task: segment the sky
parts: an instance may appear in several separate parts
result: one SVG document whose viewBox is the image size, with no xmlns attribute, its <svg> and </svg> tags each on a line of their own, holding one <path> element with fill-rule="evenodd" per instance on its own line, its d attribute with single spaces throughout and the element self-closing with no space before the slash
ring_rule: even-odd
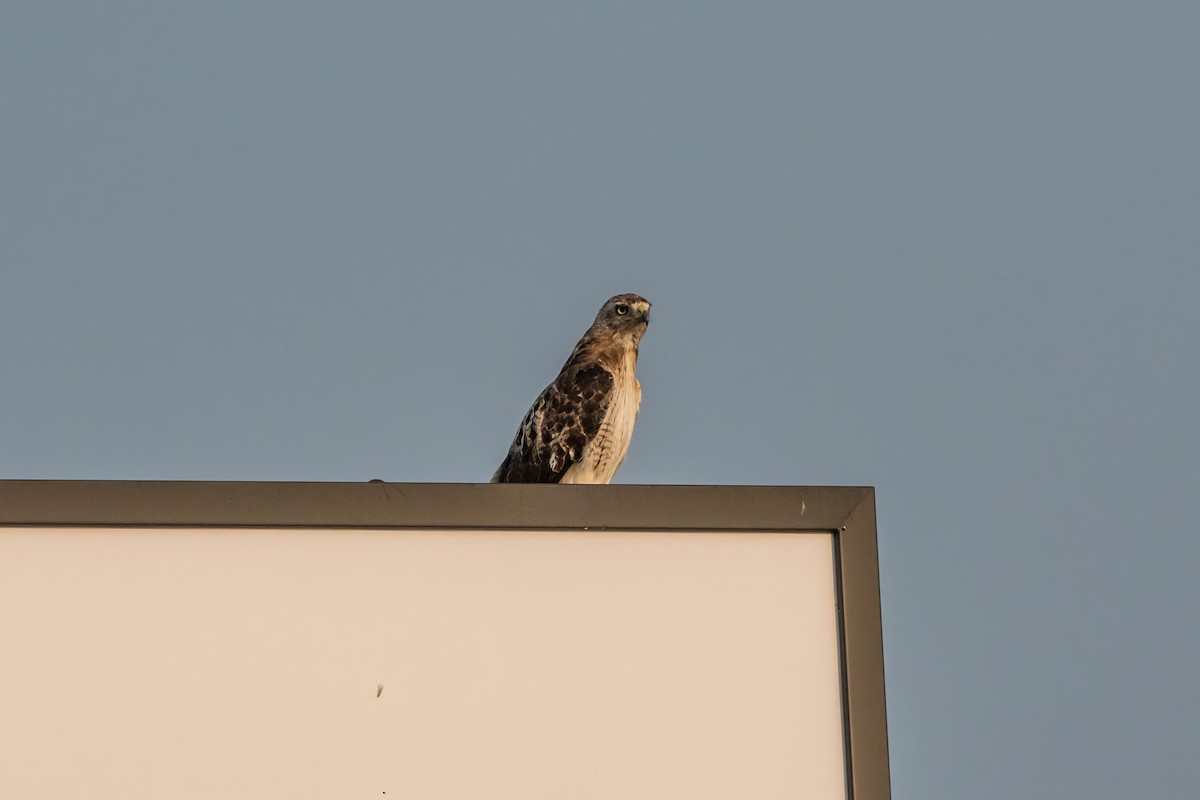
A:
<svg viewBox="0 0 1200 800">
<path fill-rule="evenodd" d="M 1184 797 L 1198 785 L 1200 466 L 1200 4 L 1059 1 L 720 3 L 128 3 L 105 3 L 3 3 L 0 41 L 0 478 L 476 482 L 489 479 L 525 411 L 609 295 L 637 291 L 655 304 L 638 367 L 644 401 L 620 483 L 876 486 L 893 796 L 913 800 Z"/>
</svg>

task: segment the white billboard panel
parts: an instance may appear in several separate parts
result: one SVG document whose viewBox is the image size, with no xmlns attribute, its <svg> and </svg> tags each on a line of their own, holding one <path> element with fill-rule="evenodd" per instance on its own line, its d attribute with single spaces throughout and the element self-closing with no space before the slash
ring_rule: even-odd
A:
<svg viewBox="0 0 1200 800">
<path fill-rule="evenodd" d="M 145 509 L 131 509 L 127 526 L 105 516 L 104 525 L 35 523 L 14 504 L 0 520 L 0 729 L 0 796 L 118 798 L 592 798 L 833 798 L 886 796 L 886 762 L 881 792 L 855 780 L 851 721 L 868 705 L 848 691 L 846 620 L 839 611 L 845 580 L 838 530 L 519 528 L 509 514 L 494 527 L 356 527 L 145 525 Z"/>
</svg>

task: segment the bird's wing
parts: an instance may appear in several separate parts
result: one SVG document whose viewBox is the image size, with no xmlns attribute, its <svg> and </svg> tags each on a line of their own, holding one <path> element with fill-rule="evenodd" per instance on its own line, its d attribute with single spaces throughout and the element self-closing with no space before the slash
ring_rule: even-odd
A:
<svg viewBox="0 0 1200 800">
<path fill-rule="evenodd" d="M 537 398 L 523 419 L 507 456 L 493 478 L 493 482 L 525 482 L 558 483 L 568 468 L 582 457 L 585 446 L 596 436 L 610 404 L 614 385 L 613 374 L 598 364 L 566 368 Z"/>
</svg>

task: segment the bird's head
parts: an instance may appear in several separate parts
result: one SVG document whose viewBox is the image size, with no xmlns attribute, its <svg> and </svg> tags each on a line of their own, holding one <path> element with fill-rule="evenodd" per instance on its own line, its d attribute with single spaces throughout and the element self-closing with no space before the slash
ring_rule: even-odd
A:
<svg viewBox="0 0 1200 800">
<path fill-rule="evenodd" d="M 646 329 L 650 319 L 650 312 L 651 303 L 637 294 L 621 294 L 610 298 L 600 309 L 593 324 L 593 329 L 604 329 L 615 334 L 632 335 L 639 340 Z"/>
</svg>

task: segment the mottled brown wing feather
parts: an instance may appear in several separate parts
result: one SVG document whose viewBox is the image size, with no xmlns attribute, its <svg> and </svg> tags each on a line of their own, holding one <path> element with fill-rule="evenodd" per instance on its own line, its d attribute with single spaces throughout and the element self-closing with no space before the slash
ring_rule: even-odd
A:
<svg viewBox="0 0 1200 800">
<path fill-rule="evenodd" d="M 505 459 L 493 477 L 491 482 L 558 483 L 567 469 L 581 457 L 587 444 L 596 436 L 611 400 L 614 383 L 613 375 L 599 364 L 568 366 L 537 398 L 522 421 Z"/>
</svg>

